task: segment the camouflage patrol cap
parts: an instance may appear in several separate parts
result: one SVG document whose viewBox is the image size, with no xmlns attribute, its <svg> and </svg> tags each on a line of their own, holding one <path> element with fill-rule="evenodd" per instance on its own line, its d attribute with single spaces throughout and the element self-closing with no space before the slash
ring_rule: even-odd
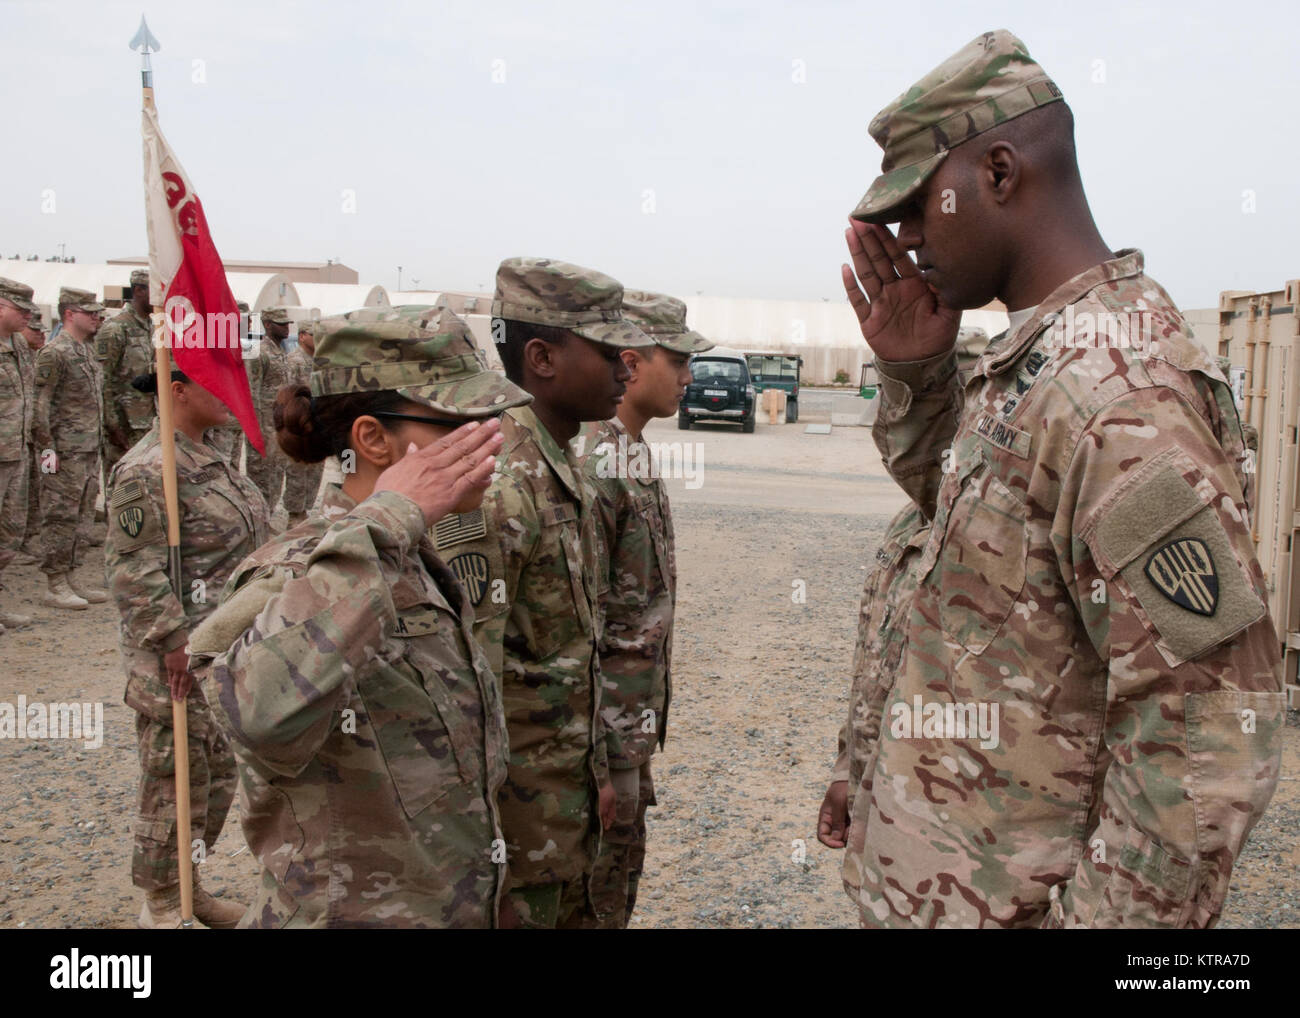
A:
<svg viewBox="0 0 1300 1018">
<path fill-rule="evenodd" d="M 286 310 L 282 307 L 272 307 L 263 309 L 259 314 L 263 323 L 290 324 L 291 320 Z"/>
<path fill-rule="evenodd" d="M 31 287 L 8 278 L 0 278 L 0 297 L 8 301 L 23 311 L 34 312 L 38 309 L 32 299 L 34 292 Z"/>
<path fill-rule="evenodd" d="M 650 337 L 655 344 L 678 353 L 689 354 L 703 352 L 713 348 L 715 344 L 686 327 L 686 306 L 682 300 L 666 295 L 644 291 L 625 291 L 623 297 L 623 309 L 625 317 Z"/>
<path fill-rule="evenodd" d="M 297 322 L 297 331 L 299 335 L 306 333 L 314 336 L 316 332 L 316 322 L 309 319 L 305 319 Z"/>
<path fill-rule="evenodd" d="M 874 117 L 868 131 L 885 152 L 880 173 L 850 217 L 873 224 L 897 221 L 901 208 L 934 173 L 951 149 L 986 131 L 1034 109 L 1063 99 L 1061 91 L 1029 54 L 1023 42 L 1004 29 L 981 35 L 935 68 Z"/>
<path fill-rule="evenodd" d="M 600 272 L 565 262 L 543 258 L 516 257 L 504 260 L 498 267 L 492 317 L 562 328 L 595 342 L 620 348 L 648 347 L 654 342 L 635 325 L 622 317 L 623 286 L 616 280 Z"/>
<path fill-rule="evenodd" d="M 487 367 L 485 357 L 475 344 L 467 324 L 447 308 L 436 308 L 424 325 L 400 319 L 372 322 L 355 322 L 342 317 L 322 319 L 317 325 L 314 367 L 309 383 L 313 396 L 394 390 L 407 399 L 452 416 L 471 418 L 492 417 L 511 407 L 530 403 L 534 397 Z"/>
<path fill-rule="evenodd" d="M 131 272 L 130 277 L 130 284 L 132 288 L 143 285 L 144 286 L 149 286 L 149 273 L 147 269 L 136 269 Z"/>
<path fill-rule="evenodd" d="M 241 313 L 246 314 L 250 312 L 250 308 L 246 301 L 239 301 L 237 304 L 238 311 Z"/>
<path fill-rule="evenodd" d="M 93 292 L 69 287 L 62 287 L 59 292 L 58 303 L 61 308 L 69 308 L 96 314 L 101 314 L 106 310 L 104 305 L 98 301 Z"/>
</svg>

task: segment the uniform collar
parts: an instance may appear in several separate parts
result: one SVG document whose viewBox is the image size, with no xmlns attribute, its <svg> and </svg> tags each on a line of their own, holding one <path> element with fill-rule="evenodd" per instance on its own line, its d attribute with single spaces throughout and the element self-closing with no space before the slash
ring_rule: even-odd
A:
<svg viewBox="0 0 1300 1018">
<path fill-rule="evenodd" d="M 581 503 L 583 489 L 577 481 L 571 458 L 566 448 L 562 448 L 529 405 L 507 409 L 505 413 L 519 425 L 530 432 L 542 455 L 574 500 Z"/>
<path fill-rule="evenodd" d="M 1000 373 L 1015 363 L 1037 336 L 1048 327 L 1048 317 L 1081 300 L 1090 292 L 1105 283 L 1119 279 L 1135 277 L 1144 271 L 1144 259 L 1140 250 L 1135 248 L 1118 251 L 1115 258 L 1101 263 L 1072 278 L 1060 286 L 1039 304 L 1035 312 L 1019 329 L 991 344 L 973 372 L 991 377 Z"/>
</svg>

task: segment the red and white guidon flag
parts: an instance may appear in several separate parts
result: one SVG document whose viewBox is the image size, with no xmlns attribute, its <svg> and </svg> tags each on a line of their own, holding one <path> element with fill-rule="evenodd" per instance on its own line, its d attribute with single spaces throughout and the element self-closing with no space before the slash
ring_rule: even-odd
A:
<svg viewBox="0 0 1300 1018">
<path fill-rule="evenodd" d="M 144 182 L 150 271 L 150 299 L 155 308 L 161 307 L 166 320 L 160 338 L 171 346 L 178 369 L 221 400 L 239 421 L 249 442 L 264 456 L 266 451 L 245 372 L 239 334 L 239 310 L 226 279 L 224 267 L 211 238 L 202 205 L 188 177 L 161 132 L 154 107 L 147 103 L 143 111 Z"/>
</svg>

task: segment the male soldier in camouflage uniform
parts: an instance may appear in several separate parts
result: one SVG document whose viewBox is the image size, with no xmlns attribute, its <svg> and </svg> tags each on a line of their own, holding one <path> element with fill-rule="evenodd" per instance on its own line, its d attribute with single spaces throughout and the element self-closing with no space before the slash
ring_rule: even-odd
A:
<svg viewBox="0 0 1300 1018">
<path fill-rule="evenodd" d="M 92 343 L 104 309 L 91 292 L 67 287 L 60 290 L 58 305 L 63 330 L 39 351 L 36 362 L 36 390 L 32 437 L 41 468 L 41 536 L 43 547 L 41 570 L 47 575 L 48 589 L 42 603 L 62 609 L 85 609 L 89 604 L 107 601 L 106 591 L 78 582 L 74 573 L 85 546 L 83 535 L 95 526 L 94 514 L 99 485 L 99 453 L 102 435 L 102 382 Z"/>
<path fill-rule="evenodd" d="M 1233 862 L 1277 783 L 1283 710 L 1279 649 L 1247 523 L 1247 456 L 1229 387 L 1215 362 L 1196 347 L 1169 296 L 1144 273 L 1139 251 L 1110 252 L 1093 224 L 1078 172 L 1070 114 L 1058 90 L 1010 33 L 994 31 L 974 41 L 877 115 L 870 130 L 886 151 L 881 174 L 854 213 L 843 279 L 882 378 L 882 405 L 874 432 L 886 466 L 931 525 L 916 566 L 919 580 L 894 684 L 883 705 L 880 737 L 853 802 L 844 880 L 866 926 L 1210 926 L 1220 914 Z M 961 308 L 981 307 L 995 296 L 1012 311 L 1008 335 L 990 346 L 962 387 L 952 350 Z M 900 221 L 898 239 L 880 223 Z"/>
<path fill-rule="evenodd" d="M 28 430 L 31 418 L 33 398 L 30 378 L 24 368 L 27 361 L 27 340 L 20 334 L 35 309 L 32 288 L 8 279 L 0 278 L 0 574 L 19 552 L 25 531 L 28 502 Z M 0 610 L 0 634 L 7 628 L 31 624 L 31 617 Z"/>
<path fill-rule="evenodd" d="M 38 563 L 41 554 L 38 534 L 40 517 L 39 503 L 40 491 L 40 472 L 34 445 L 31 439 L 31 425 L 34 414 L 35 366 L 37 353 L 45 345 L 46 335 L 40 311 L 36 309 L 21 333 L 27 343 L 15 343 L 29 395 L 28 408 L 24 430 L 28 468 L 26 532 L 20 552 L 14 560 L 15 564 L 28 565 Z"/>
<path fill-rule="evenodd" d="M 226 464 L 218 449 L 203 439 L 205 429 L 226 419 L 225 405 L 178 370 L 173 372 L 172 383 L 180 531 L 180 597 L 169 579 L 160 428 L 156 416 L 150 430 L 123 455 L 108 479 L 108 530 L 105 554 L 106 578 L 121 615 L 120 649 L 127 675 L 125 703 L 135 711 L 141 773 L 132 862 L 132 882 L 146 893 L 139 921 L 141 928 L 175 928 L 181 923 L 172 698 L 185 698 L 189 747 L 191 833 L 210 852 L 222 829 L 237 787 L 235 760 L 201 690 L 189 684 L 187 643 L 189 635 L 217 606 L 220 592 L 238 563 L 268 538 L 265 504 L 253 484 Z M 244 914 L 244 906 L 211 897 L 202 887 L 195 869 L 194 916 L 211 928 L 233 928 Z M 138 376 L 135 391 L 154 402 L 154 374 Z"/>
<path fill-rule="evenodd" d="M 838 754 L 818 819 L 818 839 L 830 848 L 844 849 L 849 816 L 867 761 L 879 740 L 882 705 L 891 691 L 905 645 L 906 625 L 920 578 L 916 567 L 927 539 L 929 524 L 915 504 L 909 502 L 891 521 L 874 555 L 874 564 L 867 575 L 861 600 L 847 717 L 839 733 Z M 979 328 L 961 328 L 956 341 L 959 374 L 965 379 L 990 341 L 985 331 Z"/>
<path fill-rule="evenodd" d="M 534 404 L 508 411 L 502 421 L 503 443 L 493 484 L 479 513 L 448 517 L 434 532 L 439 551 L 466 586 L 476 613 L 475 634 L 501 681 L 511 748 L 509 775 L 501 796 L 502 820 L 510 853 L 511 901 L 523 924 L 533 928 L 572 927 L 593 919 L 588 884 L 598 844 L 597 817 L 606 827 L 613 819 L 614 793 L 609 781 L 603 726 L 599 716 L 599 669 L 595 650 L 599 607 L 595 572 L 596 536 L 591 497 L 570 444 L 584 420 L 604 420 L 614 413 L 628 374 L 618 350 L 649 345 L 650 339 L 621 316 L 622 287 L 616 280 L 593 270 L 550 259 L 510 258 L 497 271 L 493 326 L 507 377 L 534 395 Z"/>
<path fill-rule="evenodd" d="M 288 526 L 292 528 L 302 521 L 314 504 L 321 485 L 324 463 L 303 464 L 285 458 L 284 504 L 288 515 Z M 298 345 L 288 355 L 288 383 L 308 385 L 313 368 L 314 341 L 313 332 L 316 327 L 312 322 L 304 320 L 298 324 Z"/>
<path fill-rule="evenodd" d="M 267 308 L 260 313 L 265 335 L 259 346 L 257 357 L 246 361 L 252 397 L 265 443 L 266 455 L 259 454 L 245 439 L 245 472 L 257 486 L 265 498 L 270 516 L 274 519 L 285 478 L 286 458 L 276 442 L 272 411 L 278 390 L 289 381 L 288 356 L 283 344 L 289 333 L 290 319 L 284 308 Z"/>
<path fill-rule="evenodd" d="M 315 430 L 333 453 L 352 452 L 356 469 L 325 489 L 321 512 L 257 551 L 232 576 L 220 609 L 191 639 L 191 648 L 215 711 L 234 742 L 242 779 L 241 817 L 248 844 L 265 866 L 261 894 L 245 918 L 245 926 L 489 927 L 496 923 L 507 862 L 496 798 L 505 776 L 508 745 L 498 684 L 473 634 L 473 613 L 462 587 L 431 546 L 425 531 L 446 514 L 417 501 L 404 467 L 418 457 L 434 491 L 453 491 L 452 468 L 426 458 L 446 443 L 429 437 L 443 427 L 471 418 L 486 422 L 470 433 L 450 432 L 453 453 L 477 436 L 499 444 L 494 414 L 527 401 L 528 395 L 484 367 L 467 327 L 454 317 L 436 332 L 405 321 L 323 323 L 311 390 L 318 401 L 394 396 L 384 409 L 361 410 L 332 434 Z M 428 444 L 394 461 L 387 435 L 398 449 L 423 437 Z M 451 461 L 483 466 L 472 446 Z"/>
<path fill-rule="evenodd" d="M 650 763 L 655 748 L 664 744 L 671 691 L 670 666 L 676 575 L 673 530 L 668 493 L 641 432 L 651 418 L 675 416 L 690 378 L 689 357 L 715 345 L 685 326 L 685 303 L 666 295 L 625 290 L 622 304 L 624 316 L 655 341 L 653 346 L 626 350 L 621 355 L 629 372 L 626 392 L 614 418 L 585 425 L 575 445 L 583 459 L 583 475 L 594 491 L 601 550 L 599 589 L 609 588 L 603 602 L 604 625 L 599 644 L 601 703 L 611 780 L 616 792 L 616 821 L 605 834 L 592 876 L 592 896 L 601 927 L 626 928 L 633 912 L 646 851 L 646 809 L 655 802 Z"/>
<path fill-rule="evenodd" d="M 151 370 L 154 358 L 151 330 L 148 270 L 138 269 L 130 272 L 131 299 L 120 313 L 103 324 L 95 335 L 95 351 L 103 379 L 103 444 L 101 450 L 102 466 L 105 483 L 113 467 L 125 452 L 149 430 L 153 416 L 153 401 L 130 386 L 132 379 Z M 89 546 L 101 546 L 104 542 L 101 530 L 93 526 L 81 536 Z"/>
<path fill-rule="evenodd" d="M 104 469 L 106 477 L 120 458 L 150 429 L 154 416 L 153 400 L 130 385 L 133 379 L 152 370 L 154 355 L 151 334 L 151 313 L 148 270 L 138 269 L 130 272 L 131 301 L 121 312 L 101 326 L 95 338 L 96 352 L 103 373 L 104 433 Z"/>
</svg>

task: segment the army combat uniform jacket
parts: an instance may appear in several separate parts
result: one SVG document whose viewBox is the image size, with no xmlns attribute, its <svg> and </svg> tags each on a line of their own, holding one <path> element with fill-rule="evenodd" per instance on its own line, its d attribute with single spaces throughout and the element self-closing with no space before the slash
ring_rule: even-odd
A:
<svg viewBox="0 0 1300 1018">
<path fill-rule="evenodd" d="M 264 502 L 252 483 L 226 464 L 217 449 L 207 443 L 197 444 L 179 430 L 175 432 L 176 465 L 181 541 L 181 598 L 176 596 L 169 578 L 165 504 L 162 485 L 162 454 L 159 424 L 155 418 L 151 431 L 119 461 L 108 479 L 105 569 L 108 587 L 122 615 L 120 644 L 129 679 L 124 701 L 137 712 L 170 723 L 171 701 L 161 656 L 184 645 L 190 633 L 217 608 L 221 592 L 236 566 L 266 540 L 269 532 Z"/>
<path fill-rule="evenodd" d="M 30 348 L 20 332 L 10 336 L 0 336 L 0 462 L 21 462 L 25 460 L 34 406 L 32 383 L 27 363 Z"/>
<path fill-rule="evenodd" d="M 497 473 L 480 511 L 446 518 L 434 527 L 438 550 L 467 588 L 476 616 L 475 633 L 500 681 L 510 741 L 509 775 L 501 795 L 501 814 L 508 844 L 511 887 L 568 882 L 583 877 L 595 855 L 595 786 L 608 778 L 603 726 L 599 719 L 599 674 L 596 656 L 595 535 L 590 496 L 573 455 L 559 446 L 528 405 L 507 410 L 502 419 L 503 446 L 497 457 Z"/>
<path fill-rule="evenodd" d="M 933 523 L 917 566 L 920 579 L 896 681 L 883 707 L 880 737 L 854 802 L 845 863 L 847 887 L 867 924 L 889 926 L 1209 926 L 1220 914 L 1234 859 L 1278 780 L 1283 711 L 1279 649 L 1248 527 L 1248 458 L 1228 385 L 1216 364 L 1193 344 L 1169 296 L 1143 272 L 1140 252 L 1127 251 L 1063 284 L 1013 333 L 988 347 L 962 391 L 952 354 L 906 364 L 878 362 L 884 392 L 875 436 L 889 471 Z M 1085 322 L 1128 321 L 1118 338 L 1087 337 Z"/>
<path fill-rule="evenodd" d="M 500 698 L 488 663 L 472 637 L 473 616 L 458 583 L 424 538 L 424 519 L 418 505 L 393 492 L 378 492 L 358 505 L 331 484 L 320 516 L 314 516 L 256 552 L 232 576 L 219 610 L 191 637 L 191 654 L 215 714 L 234 745 L 243 793 L 241 820 L 247 842 L 264 866 L 262 889 L 243 921 L 250 926 L 490 927 L 494 926 L 506 860 L 495 797 L 505 776 L 507 743 Z"/>
<path fill-rule="evenodd" d="M 670 666 L 676 578 L 673 526 L 667 491 L 662 479 L 649 473 L 652 464 L 646 444 L 632 441 L 623 422 L 617 418 L 585 425 L 578 439 L 584 475 L 594 494 L 595 518 L 599 528 L 603 626 L 599 641 L 599 663 L 602 680 L 601 705 L 609 763 L 612 768 L 635 768 L 649 760 L 657 744 L 663 747 L 671 689 Z"/>
<path fill-rule="evenodd" d="M 122 312 L 100 327 L 95 336 L 96 355 L 101 365 L 104 387 L 104 422 L 106 428 L 117 427 L 128 437 L 150 428 L 154 418 L 154 401 L 151 395 L 137 391 L 131 385 L 132 379 L 153 370 L 154 357 L 149 320 L 140 318 L 129 304 Z"/>
<path fill-rule="evenodd" d="M 102 375 L 89 342 L 76 341 L 68 333 L 61 333 L 41 347 L 36 360 L 36 395 L 31 438 L 38 453 L 53 448 L 59 456 L 69 453 L 98 453 L 102 435 Z"/>
<path fill-rule="evenodd" d="M 860 604 L 858 626 L 852 670 L 849 711 L 838 737 L 838 754 L 830 781 L 848 781 L 848 807 L 850 811 L 867 762 L 879 739 L 883 705 L 892 690 L 898 666 L 903 656 L 908 623 L 919 579 L 917 565 L 928 534 L 928 526 L 916 504 L 909 504 L 890 521 L 867 576 Z"/>
</svg>

